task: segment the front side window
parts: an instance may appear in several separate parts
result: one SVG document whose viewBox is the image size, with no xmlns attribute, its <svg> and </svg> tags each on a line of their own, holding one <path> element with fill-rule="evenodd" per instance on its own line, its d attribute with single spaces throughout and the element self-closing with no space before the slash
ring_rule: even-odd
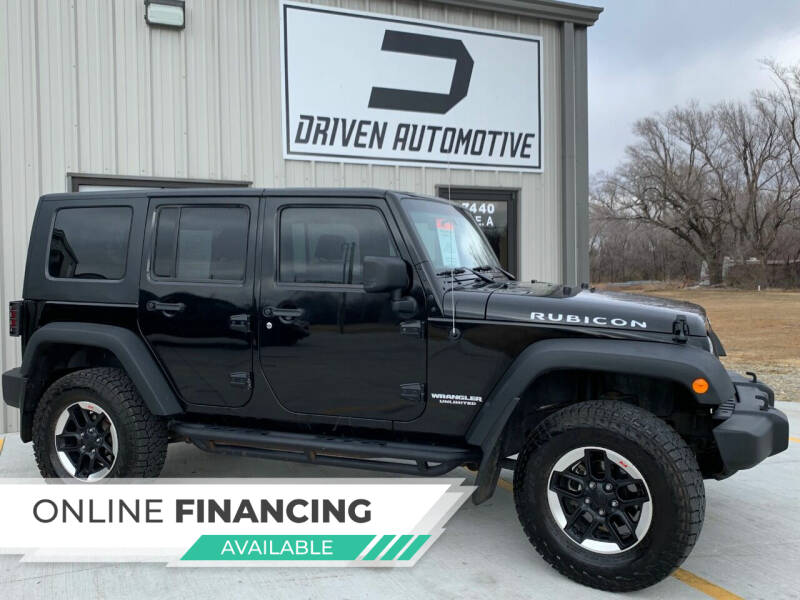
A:
<svg viewBox="0 0 800 600">
<path fill-rule="evenodd" d="M 169 206 L 158 209 L 152 272 L 155 276 L 186 281 L 243 281 L 245 273 L 249 224 L 249 208 L 240 206 L 189 206 L 177 207 Z"/>
<path fill-rule="evenodd" d="M 282 210 L 280 220 L 280 254 L 279 277 L 281 282 L 328 284 L 362 284 L 362 260 L 367 256 L 398 256 L 385 220 L 379 211 L 371 208 L 348 208 L 293 207 Z"/>
<path fill-rule="evenodd" d="M 48 272 L 51 277 L 60 278 L 110 280 L 119 280 L 125 276 L 129 236 L 131 228 L 132 212 L 131 207 L 76 207 L 57 210 L 52 233 L 48 262 Z"/>
<path fill-rule="evenodd" d="M 427 254 L 435 269 L 439 270 L 463 267 L 472 269 L 480 267 L 498 267 L 499 263 L 491 247 L 481 234 L 476 224 L 461 212 L 448 203 L 407 198 L 402 201 L 402 206 L 409 218 L 422 242 Z"/>
</svg>

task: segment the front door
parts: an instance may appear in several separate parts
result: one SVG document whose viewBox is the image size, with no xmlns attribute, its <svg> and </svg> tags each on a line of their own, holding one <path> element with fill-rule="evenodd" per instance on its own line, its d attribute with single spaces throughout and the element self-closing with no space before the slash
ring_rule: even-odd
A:
<svg viewBox="0 0 800 600">
<path fill-rule="evenodd" d="M 138 310 L 140 327 L 152 349 L 167 371 L 182 399 L 189 404 L 239 407 L 249 401 L 252 388 L 252 346 L 255 311 L 253 290 L 259 199 L 251 196 L 197 198 L 151 198 L 148 219 L 148 230 Z"/>
<path fill-rule="evenodd" d="M 332 199 L 269 198 L 266 221 L 275 227 L 265 227 L 263 270 L 260 306 L 259 342 L 261 367 L 281 405 L 296 413 L 389 420 L 411 420 L 423 412 L 425 400 L 426 358 L 423 317 L 424 295 L 415 274 L 409 289 L 390 293 L 367 293 L 362 286 L 362 262 L 366 256 L 398 256 L 409 259 L 384 199 Z M 398 297 L 413 298 L 418 308 L 414 313 L 398 310 Z"/>
</svg>

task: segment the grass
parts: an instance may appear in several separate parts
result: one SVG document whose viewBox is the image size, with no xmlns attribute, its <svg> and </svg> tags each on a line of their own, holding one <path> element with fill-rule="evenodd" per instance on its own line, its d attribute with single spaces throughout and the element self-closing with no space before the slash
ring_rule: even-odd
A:
<svg viewBox="0 0 800 600">
<path fill-rule="evenodd" d="M 757 364 L 762 366 L 770 364 L 770 371 L 800 370 L 800 292 L 775 291 L 771 290 L 759 292 L 722 289 L 663 289 L 659 290 L 643 290 L 647 294 L 693 302 L 705 308 L 713 328 L 722 341 L 728 355 L 726 361 L 736 365 Z"/>
</svg>

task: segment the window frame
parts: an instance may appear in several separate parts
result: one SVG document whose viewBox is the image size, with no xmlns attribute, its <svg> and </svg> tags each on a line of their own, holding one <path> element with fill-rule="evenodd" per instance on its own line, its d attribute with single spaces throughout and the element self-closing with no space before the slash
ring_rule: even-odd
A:
<svg viewBox="0 0 800 600">
<path fill-rule="evenodd" d="M 153 283 L 218 285 L 235 286 L 243 286 L 248 281 L 248 264 L 250 257 L 250 238 L 252 226 L 253 212 L 248 204 L 237 202 L 226 203 L 222 202 L 203 203 L 189 202 L 165 202 L 156 206 L 152 212 L 151 233 L 149 244 L 149 254 L 146 267 L 148 280 Z M 177 277 L 177 269 L 178 251 L 177 246 L 180 233 L 182 208 L 243 208 L 247 210 L 246 235 L 244 241 L 245 253 L 241 279 L 184 279 Z M 174 256 L 173 269 L 176 276 L 160 276 L 155 273 L 156 246 L 158 239 L 158 225 L 161 211 L 168 208 L 179 208 L 178 217 L 173 240 Z"/>
<path fill-rule="evenodd" d="M 322 202 L 287 202 L 278 206 L 275 213 L 274 236 L 274 275 L 273 279 L 275 287 L 286 289 L 297 289 L 334 291 L 339 290 L 351 292 L 356 291 L 366 292 L 362 283 L 326 283 L 285 281 L 281 279 L 281 258 L 283 214 L 284 210 L 297 208 L 310 210 L 327 209 L 358 209 L 375 211 L 385 225 L 389 240 L 398 256 L 403 258 L 403 251 L 384 211 L 381 207 L 371 203 L 357 203 L 352 201 L 356 199 L 347 199 L 348 201 L 342 203 Z"/>
<path fill-rule="evenodd" d="M 134 208 L 128 204 L 121 204 L 113 203 L 109 204 L 83 205 L 79 204 L 72 206 L 68 205 L 55 207 L 51 216 L 47 246 L 45 254 L 44 274 L 46 280 L 56 282 L 69 282 L 115 284 L 124 281 L 128 275 L 129 263 L 129 254 L 131 246 L 135 216 Z M 82 209 L 95 210 L 109 209 L 110 208 L 123 208 L 129 211 L 128 233 L 126 241 L 123 247 L 124 267 L 122 274 L 119 278 L 96 278 L 62 277 L 50 275 L 50 255 L 52 248 L 53 235 L 58 214 L 62 211 Z"/>
<path fill-rule="evenodd" d="M 507 202 L 508 264 L 503 267 L 519 278 L 521 252 L 520 211 L 521 188 L 485 186 L 473 186 L 440 184 L 435 187 L 435 197 L 451 202 L 460 208 L 463 202 Z M 498 259 L 502 266 L 502 259 L 498 255 Z M 482 232 L 484 227 L 478 225 Z"/>
</svg>

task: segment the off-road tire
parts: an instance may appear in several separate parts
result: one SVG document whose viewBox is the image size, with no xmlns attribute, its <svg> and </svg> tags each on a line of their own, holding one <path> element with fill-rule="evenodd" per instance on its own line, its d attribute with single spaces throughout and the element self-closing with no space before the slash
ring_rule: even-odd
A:
<svg viewBox="0 0 800 600">
<path fill-rule="evenodd" d="M 549 416 L 530 432 L 519 455 L 514 477 L 514 495 L 518 516 L 531 543 L 547 562 L 561 573 L 582 584 L 604 590 L 619 592 L 638 590 L 656 583 L 671 574 L 687 557 L 700 534 L 705 511 L 705 495 L 703 482 L 695 456 L 675 430 L 654 415 L 638 407 L 615 401 L 589 401 L 567 407 Z M 647 483 L 653 500 L 651 524 L 647 532 L 636 545 L 618 554 L 600 554 L 586 549 L 571 539 L 557 524 L 547 500 L 548 479 L 556 461 L 568 451 L 583 446 L 601 446 L 625 456 L 636 465 Z"/>
<path fill-rule="evenodd" d="M 112 470 L 108 473 L 107 478 L 145 478 L 158 477 L 167 455 L 168 434 L 165 420 L 151 413 L 128 376 L 121 369 L 103 367 L 75 371 L 57 380 L 48 388 L 38 404 L 33 421 L 33 437 L 35 456 L 40 473 L 45 478 L 74 479 L 64 468 L 58 459 L 54 439 L 55 426 L 59 414 L 72 403 L 82 400 L 96 404 L 110 416 L 117 430 L 119 448 Z"/>
</svg>

